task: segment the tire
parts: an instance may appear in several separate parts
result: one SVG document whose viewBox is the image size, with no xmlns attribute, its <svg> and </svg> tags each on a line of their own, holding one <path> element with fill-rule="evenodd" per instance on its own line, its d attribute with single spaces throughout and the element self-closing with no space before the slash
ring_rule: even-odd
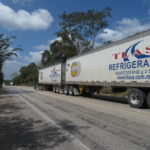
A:
<svg viewBox="0 0 150 150">
<path fill-rule="evenodd" d="M 85 87 L 85 88 L 82 94 L 84 97 L 92 97 L 92 95 L 91 91 L 89 87 Z"/>
<path fill-rule="evenodd" d="M 150 91 L 147 96 L 147 104 L 150 109 Z"/>
<path fill-rule="evenodd" d="M 69 91 L 68 86 L 65 86 L 64 90 L 64 94 L 67 95 L 69 95 Z"/>
<path fill-rule="evenodd" d="M 146 96 L 144 92 L 139 89 L 134 88 L 130 90 L 128 94 L 128 103 L 129 103 L 131 107 L 136 108 L 143 108 L 145 106 Z"/>
<path fill-rule="evenodd" d="M 64 90 L 61 86 L 57 87 L 59 88 L 59 94 L 64 94 Z"/>
<path fill-rule="evenodd" d="M 69 89 L 69 95 L 72 96 L 74 95 L 74 91 L 72 86 L 70 86 Z"/>
<path fill-rule="evenodd" d="M 59 86 L 56 86 L 56 93 L 59 93 Z"/>
<path fill-rule="evenodd" d="M 55 94 L 56 90 L 56 87 L 54 85 L 53 87 L 53 91 Z"/>
</svg>

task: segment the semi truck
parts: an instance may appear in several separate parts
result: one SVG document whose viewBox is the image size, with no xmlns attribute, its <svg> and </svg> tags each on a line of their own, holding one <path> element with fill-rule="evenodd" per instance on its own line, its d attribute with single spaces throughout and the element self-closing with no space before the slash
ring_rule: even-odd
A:
<svg viewBox="0 0 150 150">
<path fill-rule="evenodd" d="M 76 95 L 85 94 L 89 95 L 93 93 L 98 92 L 104 87 L 112 87 L 113 92 L 119 92 L 128 91 L 128 97 L 127 99 L 131 107 L 137 108 L 141 108 L 146 106 L 150 106 L 150 30 L 143 32 L 118 41 L 102 47 L 96 49 L 89 52 L 72 57 L 68 59 L 64 62 L 39 70 L 39 84 L 41 89 L 50 89 L 54 92 L 58 93 L 62 93 L 70 95 Z"/>
</svg>

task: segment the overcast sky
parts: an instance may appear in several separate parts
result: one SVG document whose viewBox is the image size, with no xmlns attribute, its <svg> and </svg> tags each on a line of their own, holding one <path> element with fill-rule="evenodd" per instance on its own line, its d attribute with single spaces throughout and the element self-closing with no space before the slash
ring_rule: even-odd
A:
<svg viewBox="0 0 150 150">
<path fill-rule="evenodd" d="M 10 79 L 12 73 L 17 73 L 20 67 L 28 64 L 32 62 L 38 63 L 40 61 L 43 50 L 48 49 L 48 44 L 56 39 L 55 33 L 59 30 L 59 15 L 65 11 L 68 13 L 75 11 L 86 11 L 90 9 L 101 10 L 106 7 L 112 7 L 112 17 L 108 19 L 109 26 L 97 35 L 97 45 L 100 45 L 99 41 L 102 39 L 108 41 L 108 40 L 115 41 L 145 30 L 150 29 L 150 0 L 0 0 L 0 32 L 8 36 L 14 35 L 18 37 L 14 42 L 14 47 L 19 45 L 23 48 L 23 52 L 19 52 L 19 57 L 9 61 L 5 63 L 3 70 L 5 74 L 5 79 Z"/>
</svg>

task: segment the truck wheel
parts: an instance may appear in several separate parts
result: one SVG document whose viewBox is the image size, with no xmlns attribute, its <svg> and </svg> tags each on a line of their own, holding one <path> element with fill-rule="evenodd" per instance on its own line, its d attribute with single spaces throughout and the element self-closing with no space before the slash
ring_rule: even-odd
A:
<svg viewBox="0 0 150 150">
<path fill-rule="evenodd" d="M 72 86 L 70 86 L 69 89 L 69 95 L 72 96 L 74 95 L 74 91 Z"/>
<path fill-rule="evenodd" d="M 149 108 L 150 106 L 150 91 L 147 96 L 147 104 Z"/>
<path fill-rule="evenodd" d="M 53 92 L 56 92 L 56 88 L 57 87 L 53 86 Z"/>
<path fill-rule="evenodd" d="M 60 85 L 59 87 L 59 94 L 63 94 L 64 92 L 62 87 Z"/>
<path fill-rule="evenodd" d="M 130 90 L 128 94 L 128 101 L 131 107 L 138 108 L 142 108 L 144 105 L 146 98 L 145 93 L 139 89 L 134 88 Z"/>
<path fill-rule="evenodd" d="M 56 86 L 56 93 L 59 93 L 59 86 Z"/>
<path fill-rule="evenodd" d="M 64 94 L 67 95 L 69 94 L 69 91 L 68 86 L 65 86 L 64 89 Z"/>
</svg>

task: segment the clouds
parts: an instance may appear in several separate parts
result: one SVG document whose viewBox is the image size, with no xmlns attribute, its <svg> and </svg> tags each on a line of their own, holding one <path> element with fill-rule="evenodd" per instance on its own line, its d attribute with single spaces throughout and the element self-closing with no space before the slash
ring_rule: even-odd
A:
<svg viewBox="0 0 150 150">
<path fill-rule="evenodd" d="M 104 29 L 103 33 L 101 33 L 98 35 L 98 39 L 99 38 L 105 41 L 116 41 L 132 35 L 137 33 L 140 32 L 150 29 L 150 22 L 148 22 L 144 24 L 143 24 L 136 18 L 123 18 L 123 19 L 117 22 L 117 26 L 113 29 L 107 28 L 108 29 Z"/>
<path fill-rule="evenodd" d="M 44 50 L 48 50 L 49 49 L 49 45 L 48 44 L 46 45 L 42 44 L 40 45 L 35 46 L 33 47 L 37 50 L 43 51 Z"/>
<path fill-rule="evenodd" d="M 5 79 L 11 79 L 11 75 L 14 73 L 18 73 L 20 68 L 25 65 L 25 64 L 18 61 L 14 59 L 15 60 L 10 60 L 6 62 L 5 63 L 3 67 L 3 71 L 5 76 Z"/>
<path fill-rule="evenodd" d="M 59 37 L 58 37 L 56 38 L 55 38 L 51 40 L 48 41 L 48 44 L 41 44 L 33 47 L 34 49 L 42 51 L 46 50 L 50 50 L 50 44 L 51 44 L 56 41 L 60 41 L 63 40 Z"/>
<path fill-rule="evenodd" d="M 50 12 L 49 12 L 45 9 L 39 9 L 34 11 L 30 13 L 24 10 L 20 10 L 16 11 L 9 7 L 10 6 L 4 5 L 4 4 L 0 2 L 0 25 L 9 30 L 41 30 L 46 29 L 50 26 L 53 21 L 53 17 L 51 16 Z"/>
<path fill-rule="evenodd" d="M 24 57 L 24 59 L 26 62 L 26 64 L 28 64 L 32 62 L 34 62 L 38 64 L 40 62 L 42 55 L 43 51 L 33 51 L 29 52 L 29 55 Z"/>
<path fill-rule="evenodd" d="M 37 52 L 32 51 L 26 56 L 20 56 L 19 54 L 19 57 L 13 57 L 13 60 L 10 60 L 6 61 L 3 67 L 3 71 L 5 75 L 5 79 L 9 79 L 13 78 L 10 76 L 14 73 L 19 73 L 20 68 L 24 66 L 27 66 L 28 64 L 33 62 L 38 64 L 40 62 L 42 55 L 41 55 L 43 51 L 35 51 Z"/>
</svg>

